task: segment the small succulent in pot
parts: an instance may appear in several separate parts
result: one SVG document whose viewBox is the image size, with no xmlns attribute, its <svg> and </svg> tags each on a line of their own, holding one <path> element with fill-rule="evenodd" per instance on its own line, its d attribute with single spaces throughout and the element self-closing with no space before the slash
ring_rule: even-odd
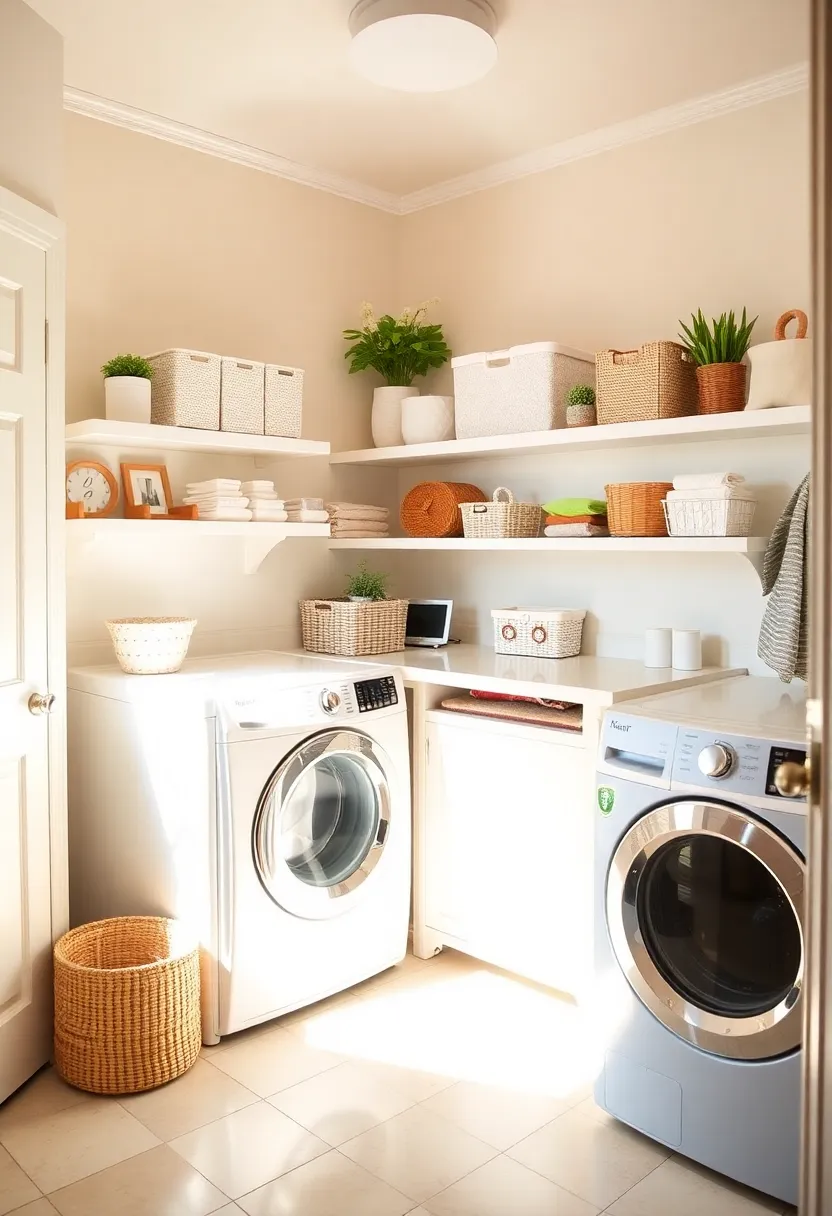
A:
<svg viewBox="0 0 832 1216">
<path fill-rule="evenodd" d="M 151 383 L 153 369 L 149 361 L 142 356 L 127 353 L 116 355 L 101 367 L 105 388 L 105 415 L 107 419 L 143 424 L 151 422 Z"/>
<path fill-rule="evenodd" d="M 372 602 L 385 600 L 387 596 L 387 583 L 390 576 L 383 573 L 373 572 L 368 569 L 366 561 L 362 561 L 355 573 L 349 576 L 345 593 L 347 598 L 354 602 Z"/>
<path fill-rule="evenodd" d="M 568 427 L 580 427 L 596 425 L 597 421 L 596 408 L 596 392 L 590 385 L 578 384 L 569 389 L 566 398 L 567 409 L 566 414 Z"/>
</svg>

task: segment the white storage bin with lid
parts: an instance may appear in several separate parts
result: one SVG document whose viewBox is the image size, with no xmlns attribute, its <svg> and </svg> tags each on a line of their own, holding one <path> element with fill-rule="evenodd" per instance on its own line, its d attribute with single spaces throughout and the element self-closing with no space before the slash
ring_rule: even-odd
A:
<svg viewBox="0 0 832 1216">
<path fill-rule="evenodd" d="M 273 364 L 265 364 L 265 433 L 268 435 L 293 438 L 300 438 L 302 426 L 302 406 L 304 373 L 303 369 Z"/>
<path fill-rule="evenodd" d="M 566 394 L 576 384 L 595 385 L 595 355 L 551 342 L 537 342 L 513 347 L 505 350 L 459 356 L 452 359 L 455 397 L 456 436 L 460 439 L 548 430 L 566 425 Z"/>
<path fill-rule="evenodd" d="M 495 652 L 501 654 L 553 658 L 574 657 L 580 653 L 583 623 L 587 610 L 526 607 L 511 607 L 492 611 Z"/>
<path fill-rule="evenodd" d="M 151 383 L 151 421 L 155 424 L 219 431 L 220 418 L 221 357 L 215 354 L 178 348 L 163 351 L 147 356 L 154 373 Z"/>
<path fill-rule="evenodd" d="M 222 357 L 220 427 L 223 431 L 263 435 L 264 431 L 264 363 L 241 360 L 230 357 Z"/>
</svg>

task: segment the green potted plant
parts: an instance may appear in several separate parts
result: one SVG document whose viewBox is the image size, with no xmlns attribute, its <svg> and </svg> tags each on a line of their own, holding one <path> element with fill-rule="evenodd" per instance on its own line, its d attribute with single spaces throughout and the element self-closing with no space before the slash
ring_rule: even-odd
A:
<svg viewBox="0 0 832 1216">
<path fill-rule="evenodd" d="M 441 325 L 425 323 L 427 310 L 437 301 L 427 301 L 414 310 L 405 308 L 397 319 L 388 313 L 376 319 L 371 303 L 362 304 L 362 328 L 344 330 L 343 335 L 350 345 L 344 356 L 350 363 L 350 374 L 372 369 L 384 378 L 386 384 L 374 390 L 372 418 L 373 443 L 378 447 L 401 445 L 404 441 L 402 425 L 403 403 L 406 399 L 419 396 L 419 388 L 413 386 L 414 379 L 446 363 L 452 354 L 444 338 Z M 448 398 L 421 399 L 420 409 L 427 419 L 419 433 L 441 431 L 443 436 L 447 429 Z M 421 438 L 410 442 L 429 441 Z"/>
<path fill-rule="evenodd" d="M 381 601 L 387 599 L 387 583 L 390 575 L 369 571 L 366 561 L 362 561 L 356 572 L 349 576 L 345 594 L 350 601 L 363 603 Z"/>
<path fill-rule="evenodd" d="M 566 421 L 568 427 L 580 427 L 597 425 L 596 404 L 596 392 L 591 386 L 584 384 L 576 384 L 570 388 L 566 396 Z"/>
<path fill-rule="evenodd" d="M 151 381 L 153 370 L 149 362 L 143 357 L 133 354 L 120 354 L 107 361 L 101 368 L 105 387 L 105 415 L 107 419 L 138 423 L 151 423 Z"/>
<path fill-rule="evenodd" d="M 751 333 L 758 318 L 748 322 L 745 307 L 738 323 L 733 310 L 708 324 L 701 310 L 691 317 L 691 328 L 680 321 L 684 333 L 679 335 L 682 342 L 696 366 L 698 390 L 698 413 L 705 414 L 740 411 L 745 408 L 746 398 L 747 366 L 742 361 L 747 353 Z"/>
</svg>

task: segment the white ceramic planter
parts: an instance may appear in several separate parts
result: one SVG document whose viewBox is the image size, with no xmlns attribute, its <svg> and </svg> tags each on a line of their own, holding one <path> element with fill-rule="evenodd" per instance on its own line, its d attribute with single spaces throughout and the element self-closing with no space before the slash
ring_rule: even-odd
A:
<svg viewBox="0 0 832 1216">
<path fill-rule="evenodd" d="M 107 419 L 138 423 L 151 423 L 151 381 L 143 377 L 119 376 L 105 378 L 105 415 Z"/>
<path fill-rule="evenodd" d="M 425 395 L 414 399 L 405 399 L 402 403 L 402 430 L 404 443 L 408 445 L 444 441 L 453 439 L 455 434 L 453 396 Z"/>
<path fill-rule="evenodd" d="M 399 446 L 404 443 L 402 431 L 402 402 L 407 398 L 419 395 L 419 389 L 412 386 L 382 386 L 374 390 L 372 414 L 372 436 L 375 447 Z"/>
</svg>

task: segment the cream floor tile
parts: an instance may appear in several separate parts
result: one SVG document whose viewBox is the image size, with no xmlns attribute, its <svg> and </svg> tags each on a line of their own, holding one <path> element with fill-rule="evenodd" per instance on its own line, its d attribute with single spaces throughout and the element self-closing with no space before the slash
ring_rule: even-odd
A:
<svg viewBox="0 0 832 1216">
<path fill-rule="evenodd" d="M 663 1216 L 671 1211 L 676 1216 L 737 1216 L 768 1216 L 784 1211 L 782 1201 L 774 1200 L 740 1186 L 710 1171 L 677 1158 L 666 1161 L 609 1207 L 610 1216 Z"/>
<path fill-rule="evenodd" d="M 0 1214 L 5 1214 L 40 1197 L 40 1190 L 13 1159 L 7 1151 L 0 1147 Z"/>
<path fill-rule="evenodd" d="M 198 1059 L 193 1067 L 181 1077 L 155 1090 L 121 1099 L 119 1103 L 162 1140 L 167 1141 L 256 1102 L 259 1097 L 204 1059 Z"/>
<path fill-rule="evenodd" d="M 269 1103 L 335 1147 L 413 1106 L 414 1100 L 399 1090 L 385 1085 L 354 1064 L 347 1062 L 271 1097 Z"/>
<path fill-rule="evenodd" d="M 267 1097 L 307 1079 L 342 1062 L 343 1056 L 335 1052 L 319 1048 L 303 1041 L 286 1030 L 276 1029 L 269 1033 L 230 1046 L 210 1057 L 210 1063 L 261 1097 Z"/>
<path fill-rule="evenodd" d="M 53 1067 L 49 1066 L 41 1070 L 20 1089 L 0 1106 L 0 1136 L 4 1130 L 31 1120 L 56 1113 L 89 1100 L 89 1095 L 70 1086 L 63 1082 Z"/>
<path fill-rule="evenodd" d="M 419 1203 L 440 1191 L 496 1155 L 493 1148 L 458 1128 L 453 1124 L 417 1106 L 341 1145 L 341 1152 L 395 1188 Z"/>
<path fill-rule="evenodd" d="M 508 1157 L 500 1156 L 464 1177 L 444 1191 L 425 1201 L 425 1207 L 432 1216 L 537 1216 L 597 1216 L 597 1209 Z"/>
<path fill-rule="evenodd" d="M 113 1099 L 91 1099 L 57 1113 L 0 1130 L 0 1140 L 40 1189 L 47 1194 L 158 1145 L 160 1140 Z"/>
<path fill-rule="evenodd" d="M 560 1186 L 602 1209 L 611 1204 L 658 1166 L 670 1155 L 667 1150 L 617 1122 L 603 1123 L 585 1114 L 571 1110 L 509 1149 L 509 1155 Z"/>
<path fill-rule="evenodd" d="M 413 1201 L 337 1152 L 333 1151 L 299 1168 L 241 1199 L 240 1206 L 251 1216 L 403 1216 L 411 1210 Z"/>
<path fill-rule="evenodd" d="M 235 1204 L 231 1203 L 217 1211 L 213 1216 L 235 1216 L 243 1213 L 243 1209 L 239 1207 Z"/>
<path fill-rule="evenodd" d="M 51 1201 L 61 1216 L 102 1216 L 106 1213 L 121 1216 L 206 1216 L 227 1203 L 227 1197 L 167 1146 L 162 1145 L 75 1183 L 50 1195 Z"/>
<path fill-rule="evenodd" d="M 14 1216 L 55 1216 L 56 1210 L 52 1204 L 46 1198 L 42 1198 L 15 1210 Z"/>
<path fill-rule="evenodd" d="M 271 1027 L 302 1033 L 301 1029 L 304 1024 L 313 1022 L 327 1017 L 340 1008 L 358 999 L 355 994 L 356 989 L 350 989 L 304 1007 L 275 1020 Z"/>
<path fill-rule="evenodd" d="M 444 1089 L 423 1103 L 423 1108 L 452 1121 L 459 1127 L 498 1149 L 505 1150 L 569 1109 L 568 1104 L 559 1099 L 540 1094 L 531 1094 L 485 1085 L 477 1082 L 461 1081 Z"/>
<path fill-rule="evenodd" d="M 170 1147 L 231 1198 L 236 1199 L 327 1151 L 330 1147 L 267 1103 L 261 1102 L 236 1112 L 172 1141 Z"/>
</svg>

